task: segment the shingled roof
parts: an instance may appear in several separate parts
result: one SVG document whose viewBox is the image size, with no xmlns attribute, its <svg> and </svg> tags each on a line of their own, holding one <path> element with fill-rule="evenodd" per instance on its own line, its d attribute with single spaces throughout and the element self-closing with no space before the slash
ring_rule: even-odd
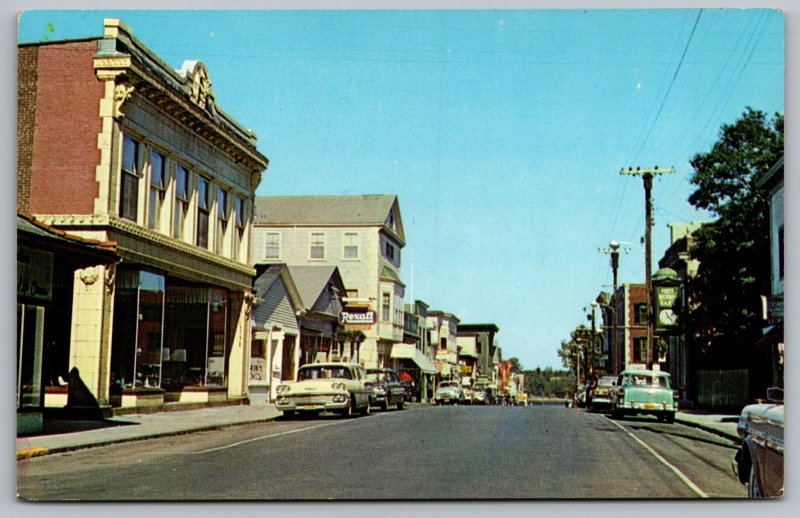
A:
<svg viewBox="0 0 800 518">
<path fill-rule="evenodd" d="M 396 238 L 404 245 L 404 232 L 400 221 L 397 194 L 380 194 L 378 195 L 323 195 L 301 196 L 263 196 L 255 198 L 254 224 L 264 226 L 284 226 L 288 225 L 313 226 L 385 226 L 390 213 L 396 211 L 395 223 L 396 229 L 386 228 L 394 233 Z"/>
</svg>

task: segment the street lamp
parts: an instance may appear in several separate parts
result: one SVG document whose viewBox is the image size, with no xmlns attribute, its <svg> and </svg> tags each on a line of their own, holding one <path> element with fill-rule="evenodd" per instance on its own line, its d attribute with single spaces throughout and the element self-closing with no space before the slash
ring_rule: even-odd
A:
<svg viewBox="0 0 800 518">
<path fill-rule="evenodd" d="M 609 248 L 600 249 L 601 252 L 610 254 L 610 263 L 613 274 L 613 288 L 609 308 L 611 310 L 612 330 L 612 335 L 611 356 L 610 361 L 612 368 L 613 374 L 617 374 L 618 370 L 618 361 L 617 357 L 618 351 L 617 306 L 618 271 L 619 265 L 619 256 L 621 251 L 627 254 L 631 250 L 626 247 L 620 248 L 621 244 L 637 246 L 631 243 L 620 242 L 613 240 L 609 243 Z"/>
</svg>

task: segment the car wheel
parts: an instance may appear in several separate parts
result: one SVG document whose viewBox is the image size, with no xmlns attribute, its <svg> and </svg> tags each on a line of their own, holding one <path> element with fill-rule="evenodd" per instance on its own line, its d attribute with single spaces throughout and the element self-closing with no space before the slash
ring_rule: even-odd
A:
<svg viewBox="0 0 800 518">
<path fill-rule="evenodd" d="M 354 406 L 354 401 L 351 396 L 351 400 L 350 403 L 345 409 L 341 410 L 341 416 L 345 418 L 349 418 L 353 416 L 354 412 L 353 408 Z"/>
<path fill-rule="evenodd" d="M 291 410 L 284 410 L 283 412 L 283 416 L 288 419 L 294 418 L 295 416 L 295 411 Z"/>
<path fill-rule="evenodd" d="M 361 411 L 361 415 L 363 416 L 367 416 L 370 414 L 371 408 L 370 402 L 368 398 L 366 404 L 366 405 Z"/>
<path fill-rule="evenodd" d="M 615 419 L 621 419 L 623 416 L 622 412 L 616 409 L 612 409 L 611 414 L 612 418 Z"/>
<path fill-rule="evenodd" d="M 673 424 L 675 420 L 675 416 L 674 412 L 667 412 L 664 416 L 664 422 L 668 424 Z"/>
<path fill-rule="evenodd" d="M 404 402 L 402 399 L 398 401 L 396 405 L 397 410 L 403 410 L 404 408 Z"/>
<path fill-rule="evenodd" d="M 388 397 L 387 399 L 383 401 L 380 405 L 381 410 L 383 411 L 387 411 L 389 407 L 388 401 Z"/>
<path fill-rule="evenodd" d="M 751 462 L 748 484 L 748 498 L 761 498 L 762 496 L 760 488 L 757 479 L 754 464 Z"/>
</svg>

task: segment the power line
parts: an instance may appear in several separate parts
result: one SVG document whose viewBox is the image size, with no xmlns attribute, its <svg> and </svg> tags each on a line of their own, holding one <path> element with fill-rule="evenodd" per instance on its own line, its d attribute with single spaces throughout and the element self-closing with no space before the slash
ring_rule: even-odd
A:
<svg viewBox="0 0 800 518">
<path fill-rule="evenodd" d="M 687 52 L 697 28 L 703 10 L 700 9 L 691 32 L 688 39 L 682 55 L 665 94 L 660 105 L 655 118 L 640 146 L 635 155 L 633 162 L 636 162 L 643 147 L 648 140 L 653 129 L 656 125 L 667 100 L 677 77 L 682 67 Z"/>
</svg>

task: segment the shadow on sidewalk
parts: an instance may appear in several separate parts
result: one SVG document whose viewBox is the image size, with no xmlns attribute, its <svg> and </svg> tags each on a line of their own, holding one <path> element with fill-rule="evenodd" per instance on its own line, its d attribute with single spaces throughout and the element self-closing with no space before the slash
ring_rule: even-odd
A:
<svg viewBox="0 0 800 518">
<path fill-rule="evenodd" d="M 18 438 L 54 435 L 94 430 L 99 429 L 135 425 L 139 423 L 127 422 L 116 420 L 112 421 L 108 420 L 83 420 L 45 417 L 43 423 L 43 429 L 39 431 L 30 433 L 21 433 L 17 435 Z"/>
</svg>

